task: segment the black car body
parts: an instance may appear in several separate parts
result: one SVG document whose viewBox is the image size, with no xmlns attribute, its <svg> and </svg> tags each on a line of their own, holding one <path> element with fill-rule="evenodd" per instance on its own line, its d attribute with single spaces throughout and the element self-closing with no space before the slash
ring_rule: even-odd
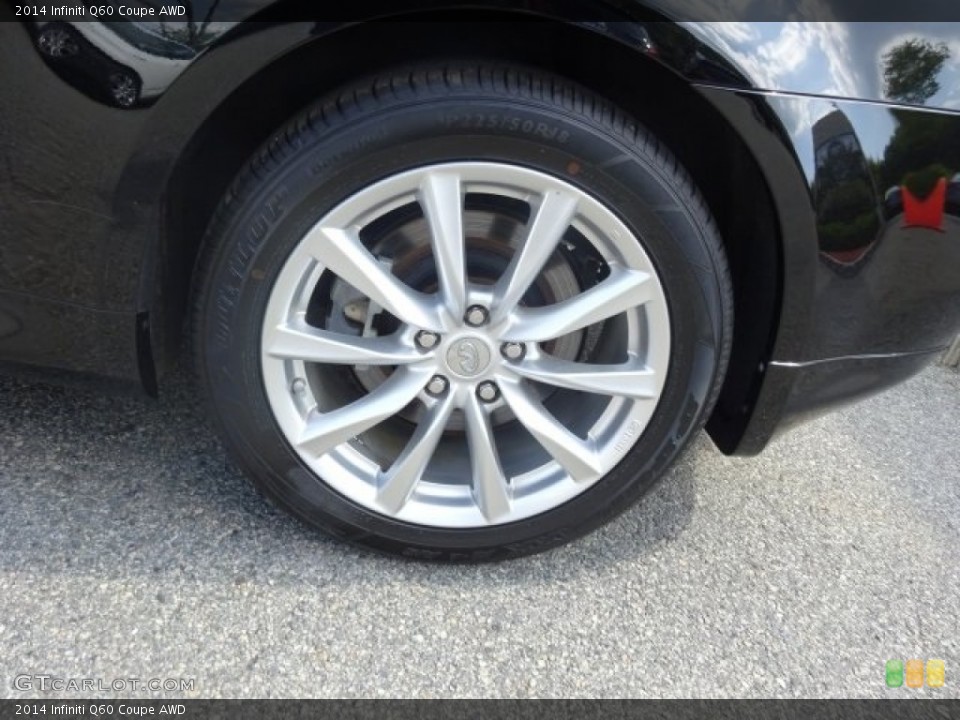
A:
<svg viewBox="0 0 960 720">
<path fill-rule="evenodd" d="M 0 9 L 0 319 L 0 357 L 8 368 L 39 366 L 135 383 L 156 394 L 181 348 L 196 252 L 218 201 L 244 162 L 279 126 L 320 92 L 382 67 L 443 56 L 494 57 L 550 69 L 601 94 L 641 119 L 685 165 L 713 213 L 729 259 L 733 282 L 735 326 L 730 367 L 706 429 L 724 453 L 755 454 L 782 428 L 907 378 L 936 357 L 960 329 L 960 219 L 956 195 L 960 153 L 960 24 L 938 22 L 950 8 L 925 8 L 929 15 L 907 23 L 888 8 L 885 22 L 845 22 L 842 2 L 824 2 L 817 15 L 798 10 L 795 22 L 759 23 L 760 12 L 732 18 L 688 0 L 637 0 L 621 3 L 442 3 L 425 15 L 420 3 L 358 4 L 348 19 L 314 22 L 304 7 L 254 0 L 243 3 L 197 4 L 189 21 L 106 19 L 141 23 L 196 52 L 155 96 L 118 107 L 103 76 L 124 64 L 92 48 L 88 66 L 43 54 L 37 24 L 52 17 L 16 17 L 13 6 Z"/>
</svg>

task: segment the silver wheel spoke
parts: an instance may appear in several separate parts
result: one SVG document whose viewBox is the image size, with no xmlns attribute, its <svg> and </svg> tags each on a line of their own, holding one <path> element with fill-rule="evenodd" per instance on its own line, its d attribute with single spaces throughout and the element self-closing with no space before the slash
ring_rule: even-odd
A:
<svg viewBox="0 0 960 720">
<path fill-rule="evenodd" d="M 658 397 L 657 378 L 656 373 L 641 362 L 637 361 L 614 365 L 580 363 L 558 359 L 545 355 L 540 358 L 519 363 L 510 368 L 513 372 L 523 377 L 558 387 L 611 396 L 628 397 L 638 399 L 653 399 Z"/>
<path fill-rule="evenodd" d="M 656 291 L 650 273 L 614 266 L 611 273 L 605 280 L 577 296 L 549 306 L 533 308 L 519 308 L 515 310 L 510 326 L 503 335 L 502 340 L 509 341 L 541 342 L 556 338 L 648 302 Z"/>
<path fill-rule="evenodd" d="M 450 415 L 454 407 L 454 393 L 448 394 L 434 405 L 421 420 L 415 432 L 400 455 L 382 477 L 377 493 L 377 502 L 387 511 L 396 514 L 403 508 L 423 474 L 446 427 Z"/>
<path fill-rule="evenodd" d="M 437 313 L 429 298 L 407 286 L 391 273 L 364 247 L 356 231 L 329 227 L 316 227 L 303 239 L 311 255 L 335 274 L 400 319 L 415 326 L 436 331 L 442 330 Z"/>
<path fill-rule="evenodd" d="M 429 372 L 416 371 L 406 367 L 399 369 L 378 388 L 354 402 L 326 413 L 311 412 L 296 444 L 299 449 L 314 456 L 321 456 L 337 446 L 399 412 L 415 398 L 430 377 Z"/>
<path fill-rule="evenodd" d="M 468 394 L 463 410 L 466 421 L 466 431 L 470 454 L 472 477 L 472 494 L 482 514 L 488 522 L 494 522 L 510 512 L 510 494 L 498 456 L 489 415 L 473 393 Z"/>
<path fill-rule="evenodd" d="M 447 307 L 456 319 L 462 317 L 465 308 L 466 288 L 465 247 L 462 220 L 462 199 L 459 176 L 451 173 L 430 173 L 421 184 L 418 199 L 429 225 L 440 290 Z"/>
<path fill-rule="evenodd" d="M 360 337 L 331 332 L 309 326 L 299 317 L 292 322 L 269 329 L 264 336 L 264 350 L 273 357 L 323 363 L 355 365 L 401 365 L 419 360 L 423 357 L 415 348 L 404 345 L 396 337 Z"/>
<path fill-rule="evenodd" d="M 529 231 L 523 243 L 518 249 L 493 291 L 494 320 L 501 318 L 512 310 L 536 279 L 567 229 L 576 211 L 577 201 L 574 196 L 552 189 L 544 194 L 531 222 Z"/>
<path fill-rule="evenodd" d="M 602 462 L 590 441 L 583 440 L 564 427 L 542 404 L 535 394 L 520 382 L 504 381 L 499 385 L 504 398 L 518 419 L 556 461 L 567 470 L 575 482 L 583 482 L 593 479 L 602 473 Z"/>
</svg>

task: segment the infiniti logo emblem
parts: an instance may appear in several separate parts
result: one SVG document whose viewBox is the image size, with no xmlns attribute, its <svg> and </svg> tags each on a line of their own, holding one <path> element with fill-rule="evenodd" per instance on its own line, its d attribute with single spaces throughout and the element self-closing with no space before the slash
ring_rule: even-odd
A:
<svg viewBox="0 0 960 720">
<path fill-rule="evenodd" d="M 451 372 L 462 377 L 473 377 L 485 371 L 490 363 L 491 353 L 486 343 L 474 338 L 464 338 L 451 344 L 446 355 L 447 364 Z"/>
<path fill-rule="evenodd" d="M 464 374 L 475 374 L 479 368 L 480 362 L 480 355 L 476 342 L 469 340 L 465 340 L 459 344 L 457 354 L 461 369 Z"/>
</svg>

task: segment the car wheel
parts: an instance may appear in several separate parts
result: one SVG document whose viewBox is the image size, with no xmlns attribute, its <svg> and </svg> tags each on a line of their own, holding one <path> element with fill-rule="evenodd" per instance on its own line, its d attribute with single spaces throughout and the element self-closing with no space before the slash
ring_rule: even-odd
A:
<svg viewBox="0 0 960 720">
<path fill-rule="evenodd" d="M 130 72 L 124 71 L 119 71 L 110 74 L 108 78 L 109 93 L 112 100 L 120 107 L 125 108 L 129 108 L 134 106 L 139 98 L 141 84 L 138 78 Z"/>
<path fill-rule="evenodd" d="M 217 211 L 199 261 L 194 337 L 197 366 L 215 421 L 232 455 L 266 495 L 293 514 L 339 537 L 387 552 L 422 558 L 454 560 L 501 559 L 535 552 L 569 541 L 623 511 L 653 484 L 705 420 L 718 392 L 729 352 L 732 321 L 730 282 L 722 246 L 704 203 L 683 170 L 655 139 L 625 114 L 577 85 L 543 72 L 513 67 L 453 64 L 398 71 L 359 82 L 319 102 L 280 131 L 244 170 Z"/>
<path fill-rule="evenodd" d="M 79 54 L 79 46 L 74 38 L 73 31 L 62 25 L 53 25 L 43 29 L 38 36 L 38 46 L 42 53 L 53 58 L 64 58 Z"/>
</svg>

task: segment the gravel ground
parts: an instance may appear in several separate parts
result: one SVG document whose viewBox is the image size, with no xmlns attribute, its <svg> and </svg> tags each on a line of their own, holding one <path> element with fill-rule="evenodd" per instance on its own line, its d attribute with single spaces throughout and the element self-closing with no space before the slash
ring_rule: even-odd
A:
<svg viewBox="0 0 960 720">
<path fill-rule="evenodd" d="M 704 436 L 649 497 L 608 527 L 566 548 L 512 563 L 471 567 L 445 567 L 384 559 L 320 537 L 265 505 L 230 465 L 196 409 L 190 385 L 180 379 L 160 403 L 0 379 L 0 697 L 28 698 L 11 685 L 19 673 L 77 678 L 194 677 L 194 696 L 699 696 L 960 696 L 960 634 L 956 605 L 960 592 L 960 373 L 935 366 L 898 389 L 789 433 L 756 459 L 725 459 Z M 887 658 L 945 659 L 948 684 L 941 690 L 886 689 L 883 670 Z"/>
</svg>

